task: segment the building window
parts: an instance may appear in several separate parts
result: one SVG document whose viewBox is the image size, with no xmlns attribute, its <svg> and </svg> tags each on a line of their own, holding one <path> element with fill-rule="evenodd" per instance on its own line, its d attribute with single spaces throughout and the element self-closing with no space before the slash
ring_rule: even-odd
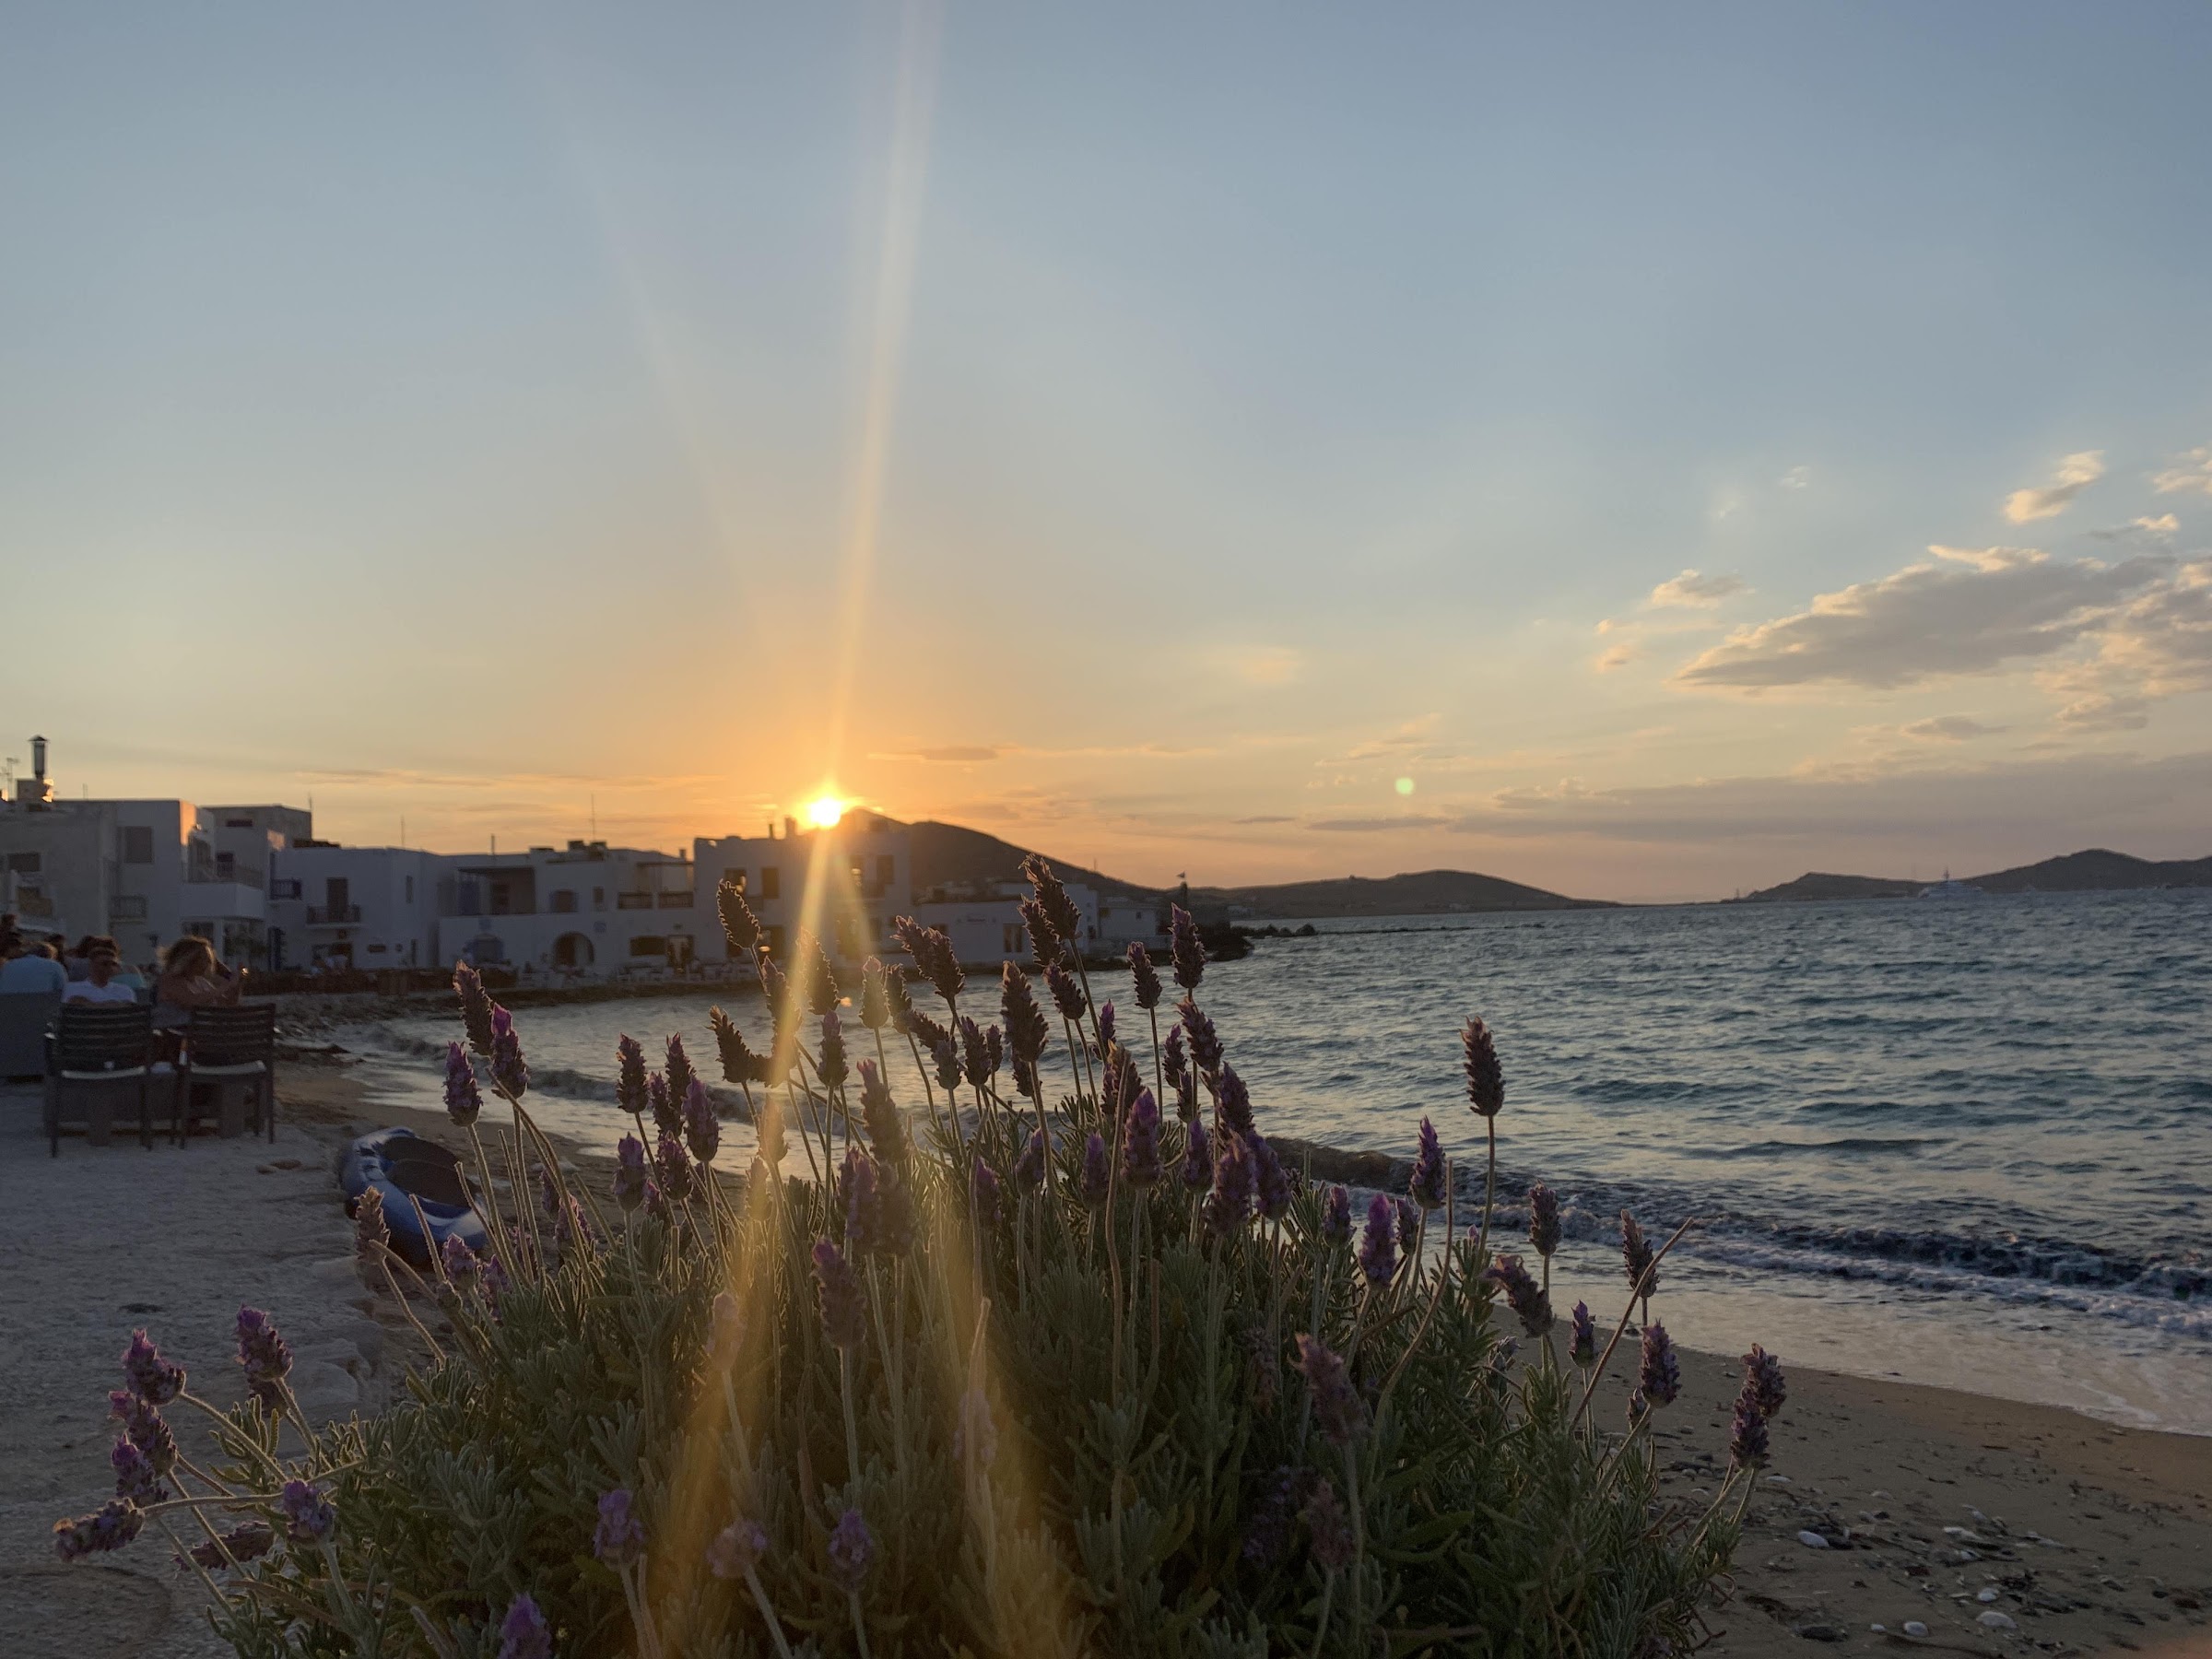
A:
<svg viewBox="0 0 2212 1659">
<path fill-rule="evenodd" d="M 554 889 L 549 896 L 551 912 L 558 913 L 571 913 L 577 910 L 577 895 L 573 889 Z"/>
<path fill-rule="evenodd" d="M 122 845 L 122 862 L 128 865 L 150 865 L 154 862 L 153 842 L 153 829 L 149 826 L 124 826 L 121 832 Z"/>
<path fill-rule="evenodd" d="M 884 854 L 878 856 L 877 862 L 877 878 L 878 886 L 887 891 L 894 886 L 896 875 L 896 860 L 894 855 Z"/>
<path fill-rule="evenodd" d="M 666 941 L 659 935 L 641 935 L 633 936 L 629 944 L 629 955 L 633 958 L 666 956 Z"/>
<path fill-rule="evenodd" d="M 231 818 L 224 819 L 224 827 L 234 829 L 251 829 L 254 827 L 252 818 Z"/>
<path fill-rule="evenodd" d="M 779 899 L 780 894 L 780 867 L 772 865 L 763 865 L 761 872 L 760 898 L 765 900 Z"/>
<path fill-rule="evenodd" d="M 606 889 L 602 887 L 595 886 L 593 889 L 593 908 L 596 911 L 603 911 L 606 907 Z"/>
<path fill-rule="evenodd" d="M 10 853 L 6 857 L 6 867 L 8 872 L 23 874 L 38 874 L 41 869 L 41 854 L 37 852 Z"/>
<path fill-rule="evenodd" d="M 412 905 L 415 896 L 415 882 L 411 874 L 404 877 L 404 902 Z"/>
<path fill-rule="evenodd" d="M 234 879 L 236 873 L 234 853 L 219 851 L 215 857 L 215 867 L 218 879 L 226 881 Z"/>
</svg>

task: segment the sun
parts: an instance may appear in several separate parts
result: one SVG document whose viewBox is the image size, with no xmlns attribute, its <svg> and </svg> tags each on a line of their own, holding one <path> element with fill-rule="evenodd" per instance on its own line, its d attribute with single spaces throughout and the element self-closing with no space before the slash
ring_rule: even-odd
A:
<svg viewBox="0 0 2212 1659">
<path fill-rule="evenodd" d="M 835 827 L 840 821 L 845 810 L 845 803 L 832 795 L 824 794 L 808 803 L 806 809 L 807 822 L 815 829 L 827 829 Z"/>
</svg>

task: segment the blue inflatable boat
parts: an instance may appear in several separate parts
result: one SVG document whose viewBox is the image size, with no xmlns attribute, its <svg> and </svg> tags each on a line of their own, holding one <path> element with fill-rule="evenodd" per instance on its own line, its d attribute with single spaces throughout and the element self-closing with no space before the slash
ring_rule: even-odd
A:
<svg viewBox="0 0 2212 1659">
<path fill-rule="evenodd" d="M 402 1127 L 376 1132 L 352 1142 L 339 1156 L 338 1175 L 348 1216 L 353 1214 L 361 1193 L 372 1188 L 379 1190 L 394 1249 L 419 1270 L 429 1267 L 432 1251 L 441 1251 L 446 1238 L 457 1237 L 472 1250 L 482 1253 L 488 1241 L 485 1227 L 473 1207 L 456 1154 Z"/>
</svg>

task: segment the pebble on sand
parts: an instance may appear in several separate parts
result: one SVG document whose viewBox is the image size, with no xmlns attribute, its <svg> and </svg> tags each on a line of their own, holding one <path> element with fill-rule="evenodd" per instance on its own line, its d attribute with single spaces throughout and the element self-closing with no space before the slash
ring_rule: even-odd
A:
<svg viewBox="0 0 2212 1659">
<path fill-rule="evenodd" d="M 1828 1539 L 1820 1534 L 1808 1530 L 1801 1530 L 1797 1535 L 1799 1543 L 1807 1547 L 1825 1549 L 1830 1547 Z"/>
</svg>

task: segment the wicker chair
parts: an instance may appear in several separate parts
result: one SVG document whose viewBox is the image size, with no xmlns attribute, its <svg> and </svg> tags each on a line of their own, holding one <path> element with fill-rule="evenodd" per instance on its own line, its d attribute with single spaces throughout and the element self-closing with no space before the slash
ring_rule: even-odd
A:
<svg viewBox="0 0 2212 1659">
<path fill-rule="evenodd" d="M 182 1048 L 172 1109 L 172 1135 L 179 1146 L 188 1137 L 198 1113 L 193 1092 L 195 1081 L 215 1085 L 218 1126 L 229 1133 L 228 1091 L 234 1084 L 255 1104 L 255 1126 L 275 1140 L 274 1040 L 275 1004 L 265 1003 L 237 1006 L 193 1008 L 182 1030 Z"/>
<path fill-rule="evenodd" d="M 150 1088 L 155 1070 L 152 1061 L 151 1008 L 147 1006 L 62 1004 L 46 1047 L 45 1112 L 51 1156 L 57 1157 L 65 1105 L 78 1096 L 87 1100 L 84 1120 L 90 1145 L 106 1146 L 111 1135 L 115 1095 L 121 1087 L 135 1086 L 137 1092 L 142 1146 L 151 1147 Z"/>
</svg>

